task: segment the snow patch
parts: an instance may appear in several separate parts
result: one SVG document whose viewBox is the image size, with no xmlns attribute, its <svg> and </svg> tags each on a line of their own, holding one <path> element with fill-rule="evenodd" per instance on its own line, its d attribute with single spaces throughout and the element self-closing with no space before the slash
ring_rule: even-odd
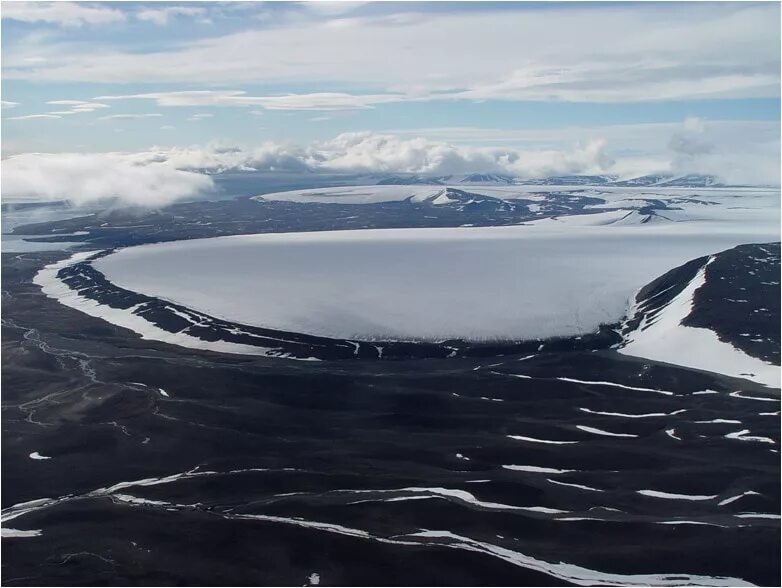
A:
<svg viewBox="0 0 782 588">
<path fill-rule="evenodd" d="M 731 433 L 725 435 L 726 438 L 744 441 L 759 442 L 771 444 L 775 444 L 774 440 L 767 437 L 757 436 L 749 436 L 750 431 L 748 428 L 743 430 Z"/>
<path fill-rule="evenodd" d="M 565 486 L 572 487 L 588 491 L 599 492 L 604 492 L 604 490 L 584 485 L 572 483 L 568 483 L 551 479 L 546 480 L 552 484 Z"/>
<path fill-rule="evenodd" d="M 639 436 L 634 434 L 619 433 L 615 433 L 592 427 L 583 425 L 577 425 L 576 428 L 586 432 L 598 435 L 616 437 L 636 438 Z"/>
<path fill-rule="evenodd" d="M 711 500 L 717 498 L 717 495 L 691 495 L 671 493 L 653 490 L 648 490 L 638 490 L 637 493 L 643 495 L 657 498 L 675 500 L 703 501 Z"/>
<path fill-rule="evenodd" d="M 577 470 L 564 469 L 560 469 L 547 467 L 527 465 L 503 465 L 502 467 L 509 470 L 536 473 L 558 474 L 575 472 Z"/>
<path fill-rule="evenodd" d="M 566 444 L 574 444 L 580 441 L 559 441 L 540 439 L 529 437 L 517 435 L 507 435 L 507 437 L 516 440 L 525 441 L 534 443 L 549 444 L 555 444 L 559 445 Z"/>
<path fill-rule="evenodd" d="M 718 503 L 719 506 L 724 506 L 733 502 L 737 501 L 745 496 L 754 495 L 761 495 L 758 492 L 749 490 L 751 491 L 746 491 L 738 495 L 727 498 L 723 500 Z"/>
<path fill-rule="evenodd" d="M 580 411 L 592 414 L 607 416 L 611 416 L 636 419 L 637 418 L 648 418 L 672 416 L 686 412 L 686 409 L 681 409 L 673 411 L 669 413 L 656 413 L 634 414 L 611 412 L 596 411 L 586 408 L 579 408 Z"/>
<path fill-rule="evenodd" d="M 0 528 L 0 535 L 4 538 L 24 538 L 41 536 L 43 531 L 39 529 L 33 530 L 21 530 L 4 527 Z"/>
</svg>

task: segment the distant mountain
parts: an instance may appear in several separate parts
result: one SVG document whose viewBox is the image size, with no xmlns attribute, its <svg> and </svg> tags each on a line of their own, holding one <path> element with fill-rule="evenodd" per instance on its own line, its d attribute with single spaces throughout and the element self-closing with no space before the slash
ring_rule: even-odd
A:
<svg viewBox="0 0 782 588">
<path fill-rule="evenodd" d="M 631 187 L 644 187 L 648 186 L 671 187 L 703 187 L 720 186 L 724 185 L 715 176 L 691 174 L 677 176 L 671 175 L 655 174 L 617 181 L 610 184 L 614 186 Z"/>
<path fill-rule="evenodd" d="M 690 174 L 672 178 L 671 179 L 660 183 L 659 185 L 670 186 L 697 187 L 719 186 L 723 185 L 715 176 L 707 175 L 701 175 Z"/>
<path fill-rule="evenodd" d="M 635 187 L 638 186 L 651 186 L 672 178 L 671 176 L 659 175 L 647 175 L 639 177 L 613 182 L 612 185 L 619 186 Z"/>
<path fill-rule="evenodd" d="M 541 178 L 522 178 L 504 174 L 486 173 L 473 173 L 462 177 L 454 176 L 431 176 L 416 174 L 398 174 L 381 178 L 377 183 L 381 185 L 411 185 L 415 184 L 454 185 L 466 184 L 485 185 L 541 185 L 586 186 L 643 187 L 683 187 L 692 188 L 726 186 L 718 178 L 712 175 L 687 174 L 683 175 L 661 174 L 652 174 L 631 178 L 621 179 L 612 175 L 564 175 Z"/>
<path fill-rule="evenodd" d="M 517 182 L 516 178 L 510 175 L 486 173 L 475 173 L 460 177 L 456 177 L 448 175 L 442 176 L 430 176 L 415 174 L 398 174 L 382 178 L 376 183 L 379 185 L 397 185 L 432 184 L 436 185 L 455 184 L 506 185 L 511 185 Z"/>
<path fill-rule="evenodd" d="M 613 222 L 614 225 L 633 225 L 655 223 L 660 223 L 673 222 L 671 218 L 651 207 L 642 207 L 641 209 L 629 211 L 625 216 L 618 220 Z"/>
<path fill-rule="evenodd" d="M 380 179 L 377 183 L 379 185 L 406 185 L 427 184 L 444 185 L 452 176 L 441 176 L 437 177 L 433 176 L 409 175 L 395 175 Z"/>
<path fill-rule="evenodd" d="M 519 203 L 483 194 L 474 193 L 454 188 L 449 187 L 433 195 L 423 198 L 410 198 L 411 202 L 422 204 L 427 204 L 437 206 L 450 205 L 462 212 L 511 212 L 524 205 Z"/>
<path fill-rule="evenodd" d="M 546 178 L 526 179 L 518 180 L 517 183 L 536 185 L 603 185 L 611 183 L 617 179 L 615 176 L 603 175 L 565 175 L 561 176 L 551 176 Z"/>
<path fill-rule="evenodd" d="M 458 183 L 494 184 L 500 184 L 507 185 L 516 183 L 516 178 L 510 175 L 486 173 L 473 173 L 462 178 Z"/>
</svg>

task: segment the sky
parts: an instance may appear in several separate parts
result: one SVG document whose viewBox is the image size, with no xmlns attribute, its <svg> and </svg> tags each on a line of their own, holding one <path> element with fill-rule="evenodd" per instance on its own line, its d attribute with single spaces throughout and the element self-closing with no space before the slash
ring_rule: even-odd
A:
<svg viewBox="0 0 782 588">
<path fill-rule="evenodd" d="M 607 173 L 626 177 L 648 173 L 711 173 L 735 183 L 779 184 L 780 72 L 780 4 L 774 2 L 222 2 L 3 2 L 2 7 L 2 145 L 5 168 L 16 171 L 15 159 L 26 154 L 25 169 L 54 162 L 59 169 L 87 153 L 134 165 L 164 163 L 175 170 L 292 167 L 346 171 L 445 173 L 500 171 L 528 177 L 559 173 Z"/>
</svg>

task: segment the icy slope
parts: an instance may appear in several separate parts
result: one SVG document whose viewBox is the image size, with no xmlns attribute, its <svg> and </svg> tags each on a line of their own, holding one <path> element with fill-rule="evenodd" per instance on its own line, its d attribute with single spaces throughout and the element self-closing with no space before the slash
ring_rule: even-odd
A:
<svg viewBox="0 0 782 588">
<path fill-rule="evenodd" d="M 726 276 L 709 270 L 711 265 L 734 252 L 734 250 L 694 260 L 665 274 L 640 291 L 623 330 L 625 341 L 618 349 L 621 353 L 752 380 L 773 387 L 780 387 L 780 366 L 772 363 L 755 356 L 768 354 L 754 346 L 754 357 L 741 349 L 754 341 L 767 343 L 767 347 L 778 347 L 778 317 L 779 281 L 774 291 L 765 285 L 773 283 L 750 278 L 724 291 L 737 298 L 702 296 L 705 290 L 721 286 L 720 280 L 735 279 L 734 272 Z M 757 323 L 753 329 L 751 317 L 759 313 L 767 314 L 770 306 L 777 305 L 776 317 Z M 763 296 L 755 300 L 751 308 L 745 308 L 752 297 L 745 292 L 763 288 Z M 768 252 L 771 246 L 743 246 L 745 250 L 754 247 L 753 253 Z M 734 343 L 730 340 L 741 336 L 754 337 L 751 341 Z M 705 324 L 703 315 L 709 317 L 712 329 L 692 324 Z M 761 329 L 762 333 L 735 333 L 736 327 L 743 332 Z M 779 259 L 776 255 L 776 272 L 770 268 L 770 273 L 779 274 Z M 743 313 L 738 322 L 731 320 L 736 313 Z"/>
</svg>

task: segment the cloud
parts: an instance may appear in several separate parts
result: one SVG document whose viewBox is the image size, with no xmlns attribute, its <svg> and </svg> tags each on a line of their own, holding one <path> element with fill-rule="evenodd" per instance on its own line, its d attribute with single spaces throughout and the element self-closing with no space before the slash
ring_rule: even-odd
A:
<svg viewBox="0 0 782 588">
<path fill-rule="evenodd" d="M 306 172 L 313 171 L 307 160 L 307 149 L 298 146 L 267 142 L 257 146 L 245 149 L 237 147 L 212 144 L 204 146 L 176 147 L 165 149 L 157 149 L 125 155 L 131 160 L 140 165 L 151 163 L 161 163 L 177 169 L 204 171 L 215 173 L 231 170 L 250 170 Z"/>
<path fill-rule="evenodd" d="M 139 114 L 136 113 L 132 114 L 118 114 L 103 116 L 96 119 L 100 121 L 115 120 L 130 120 L 162 117 L 162 114 L 158 113 L 141 113 Z"/>
<path fill-rule="evenodd" d="M 671 137 L 668 146 L 671 157 L 671 169 L 673 173 L 687 174 L 691 173 L 716 175 L 728 183 L 753 185 L 758 184 L 780 185 L 780 156 L 779 123 L 762 125 L 757 123 L 754 128 L 745 126 L 743 130 L 734 127 L 707 122 L 697 118 L 689 118 Z"/>
<path fill-rule="evenodd" d="M 266 143 L 256 149 L 197 147 L 155 152 L 155 158 L 181 169 L 217 170 L 238 169 L 383 173 L 409 173 L 443 175 L 455 175 L 476 172 L 498 172 L 529 178 L 568 174 L 611 174 L 623 177 L 635 177 L 652 173 L 713 175 L 729 183 L 779 185 L 780 142 L 778 121 L 696 121 L 689 119 L 684 122 L 569 129 L 515 131 L 530 136 L 526 146 L 479 146 L 480 138 L 475 131 L 472 144 L 461 144 L 418 136 L 365 132 L 343 133 L 329 140 L 303 146 Z M 698 135 L 697 142 L 689 136 L 694 133 Z M 683 143 L 681 137 L 688 137 L 689 142 Z"/>
<path fill-rule="evenodd" d="M 450 94 L 450 99 L 473 100 L 561 100 L 573 102 L 614 102 L 714 98 L 771 97 L 779 94 L 774 88 L 779 84 L 779 73 L 750 65 L 711 67 L 711 71 L 691 64 L 668 64 L 660 62 L 648 64 L 597 64 L 593 66 L 548 68 L 540 69 L 533 67 L 515 70 L 502 79 L 486 84 L 477 84 L 468 90 Z"/>
<path fill-rule="evenodd" d="M 40 22 L 68 27 L 77 27 L 87 24 L 93 25 L 100 24 L 106 24 L 126 20 L 123 12 L 105 6 L 63 1 L 49 2 L 31 2 L 4 2 L 2 9 L 2 18 L 25 22 L 34 23 Z"/>
<path fill-rule="evenodd" d="M 193 121 L 199 121 L 208 118 L 212 118 L 214 114 L 208 113 L 198 113 L 191 116 L 186 120 Z"/>
<path fill-rule="evenodd" d="M 39 114 L 28 115 L 24 117 L 15 117 L 11 120 L 34 119 L 55 119 L 70 115 L 90 112 L 104 108 L 110 108 L 105 104 L 92 102 L 88 102 L 76 100 L 56 100 L 46 102 L 48 105 L 70 106 L 71 110 L 60 110 Z"/>
<path fill-rule="evenodd" d="M 116 154 L 52 154 L 30 153 L 10 157 L 2 161 L 4 198 L 11 200 L 68 200 L 78 205 L 112 199 L 116 199 L 125 204 L 148 206 L 161 206 L 183 198 L 192 197 L 212 189 L 213 185 L 211 178 L 201 174 L 178 170 L 169 165 L 151 162 L 141 165 L 136 163 L 126 155 Z"/>
<path fill-rule="evenodd" d="M 2 109 L 8 109 L 13 108 L 19 105 L 19 103 L 15 102 L 2 100 L 0 102 Z"/>
<path fill-rule="evenodd" d="M 47 114 L 34 114 L 21 116 L 11 117 L 7 120 L 26 120 L 49 119 L 58 119 L 62 116 L 51 113 Z"/>
<path fill-rule="evenodd" d="M 276 96 L 248 96 L 244 90 L 198 90 L 196 91 L 178 91 L 123 95 L 111 95 L 95 97 L 96 100 L 119 100 L 142 99 L 154 100 L 158 106 L 261 106 L 270 110 L 352 110 L 369 108 L 376 104 L 395 102 L 405 98 L 401 95 L 371 94 L 357 95 L 342 93 L 324 93 L 289 94 Z M 252 111 L 254 115 L 259 111 Z"/>
<path fill-rule="evenodd" d="M 402 139 L 392 135 L 385 135 L 366 132 L 342 133 L 330 141 L 317 144 L 309 150 L 308 157 L 311 166 L 342 171 L 430 173 L 434 174 L 463 172 L 469 169 L 476 170 L 496 171 L 500 169 L 496 157 L 490 151 L 467 148 L 459 148 L 443 142 L 434 142 L 421 137 Z"/>
<path fill-rule="evenodd" d="M 683 129 L 674 133 L 668 145 L 672 151 L 684 159 L 690 159 L 711 152 L 714 146 L 705 136 L 705 125 L 699 118 L 689 118 L 684 121 Z"/>
<path fill-rule="evenodd" d="M 626 125 L 620 129 L 609 127 L 602 138 L 598 129 L 590 129 L 591 136 L 563 148 L 528 148 L 464 145 L 422 137 L 366 132 L 343 133 L 331 139 L 302 146 L 269 142 L 248 148 L 220 145 L 160 148 L 131 153 L 77 154 L 22 154 L 3 160 L 3 196 L 12 199 L 73 199 L 77 204 L 116 197 L 126 204 L 157 206 L 206 193 L 214 187 L 209 175 L 231 170 L 282 171 L 301 173 L 333 172 L 356 173 L 407 173 L 457 176 L 475 172 L 498 172 L 526 178 L 576 174 L 611 174 L 623 177 L 635 177 L 651 173 L 714 175 L 728 183 L 779 185 L 780 138 L 778 122 L 748 121 L 708 121 L 690 119 L 680 124 Z M 647 137 L 633 149 L 612 148 L 611 138 L 618 139 L 623 133 L 627 136 L 641 135 Z"/>
<path fill-rule="evenodd" d="M 52 100 L 45 103 L 52 105 L 70 106 L 72 111 L 77 112 L 89 112 L 105 108 L 109 108 L 111 106 L 101 103 L 76 100 Z"/>
<path fill-rule="evenodd" d="M 608 173 L 614 161 L 605 153 L 605 141 L 595 140 L 569 149 L 529 151 L 510 149 L 457 146 L 420 137 L 406 139 L 391 135 L 361 132 L 357 133 L 344 133 L 329 141 L 317 144 L 308 150 L 307 159 L 310 167 L 341 171 L 364 172 L 402 172 L 439 175 L 464 174 L 478 171 L 510 173 L 524 177 L 541 177 L 549 175 L 579 173 Z"/>
<path fill-rule="evenodd" d="M 367 4 L 367 2 L 355 1 L 341 1 L 319 0 L 320 1 L 302 3 L 302 7 L 315 14 L 320 17 L 332 17 L 341 15 Z"/>
<path fill-rule="evenodd" d="M 363 108 L 386 102 L 406 100 L 555 100 L 610 102 L 779 96 L 779 5 L 775 3 L 620 3 L 610 7 L 571 6 L 564 8 L 554 3 L 541 9 L 424 11 L 411 7 L 382 17 L 323 17 L 250 24 L 244 29 L 142 52 L 110 45 L 86 50 L 78 42 L 54 46 L 46 38 L 3 51 L 6 78 L 59 81 L 215 84 L 286 84 L 315 87 L 319 91 L 290 96 L 246 96 L 240 91 L 202 93 L 200 104 L 254 104 L 270 108 Z M 45 63 L 27 63 L 23 58 L 42 54 L 48 57 Z M 170 92 L 159 100 L 176 104 Z M 198 93 L 188 92 L 190 105 Z"/>
<path fill-rule="evenodd" d="M 188 6 L 174 6 L 163 8 L 150 8 L 141 10 L 135 13 L 135 17 L 140 20 L 151 22 L 158 25 L 165 25 L 171 16 L 179 16 L 200 17 L 205 20 L 207 10 L 203 8 Z"/>
<path fill-rule="evenodd" d="M 579 144 L 568 150 L 551 150 L 514 153 L 507 156 L 507 162 L 504 167 L 509 171 L 521 176 L 534 177 L 543 177 L 552 175 L 573 174 L 584 174 L 588 175 L 610 173 L 616 161 L 607 153 L 605 140 L 595 139 L 583 144 Z"/>
<path fill-rule="evenodd" d="M 45 113 L 40 113 L 14 117 L 9 117 L 8 120 L 16 120 L 57 119 L 74 114 L 85 113 L 104 108 L 110 108 L 106 104 L 73 100 L 54 100 L 46 102 L 46 104 L 58 106 L 71 106 L 70 110 L 56 110 Z M 4 101 L 3 108 L 11 108 L 17 105 L 17 103 L 8 103 Z M 5 105 L 10 104 L 10 106 Z"/>
</svg>

